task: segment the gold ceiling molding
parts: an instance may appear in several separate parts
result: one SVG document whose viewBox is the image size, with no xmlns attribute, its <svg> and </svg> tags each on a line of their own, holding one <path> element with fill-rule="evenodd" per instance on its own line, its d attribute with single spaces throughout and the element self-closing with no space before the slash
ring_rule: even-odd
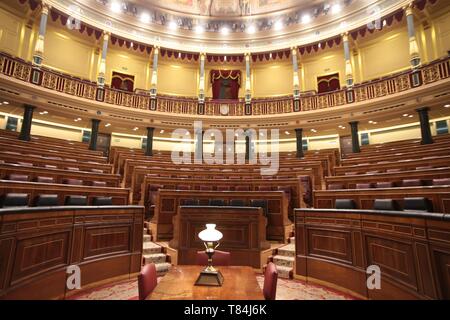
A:
<svg viewBox="0 0 450 320">
<path fill-rule="evenodd" d="M 165 26 L 153 24 L 149 25 L 141 22 L 136 18 L 119 13 L 114 13 L 103 6 L 91 0 L 46 0 L 52 7 L 85 23 L 97 28 L 108 31 L 118 36 L 134 41 L 150 45 L 188 52 L 205 52 L 213 54 L 241 54 L 245 52 L 257 53 L 284 49 L 313 43 L 330 38 L 372 22 L 374 18 L 372 12 L 377 11 L 377 16 L 382 17 L 406 6 L 411 0 L 398 1 L 394 0 L 361 0 L 351 6 L 353 10 L 344 10 L 334 18 L 324 17 L 317 19 L 306 28 L 302 25 L 292 25 L 278 31 L 258 32 L 252 35 L 244 33 L 231 33 L 227 36 L 214 32 L 205 32 L 200 35 L 188 30 L 170 30 Z M 78 8 L 82 13 L 77 12 L 74 7 Z"/>
</svg>

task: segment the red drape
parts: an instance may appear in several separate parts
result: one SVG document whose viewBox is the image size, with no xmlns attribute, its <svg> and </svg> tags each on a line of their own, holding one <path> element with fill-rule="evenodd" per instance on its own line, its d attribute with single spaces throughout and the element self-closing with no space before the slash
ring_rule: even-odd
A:
<svg viewBox="0 0 450 320">
<path fill-rule="evenodd" d="M 210 75 L 211 82 L 212 86 L 213 95 L 213 99 L 238 99 L 238 94 L 241 83 L 241 70 L 211 70 Z"/>
<path fill-rule="evenodd" d="M 334 91 L 340 89 L 339 73 L 335 73 L 335 74 L 325 76 L 317 77 L 318 91 L 318 93 L 322 93 Z"/>
<path fill-rule="evenodd" d="M 111 87 L 115 89 L 126 91 L 133 92 L 134 88 L 134 76 L 120 73 L 118 72 L 113 71 L 112 76 Z"/>
</svg>

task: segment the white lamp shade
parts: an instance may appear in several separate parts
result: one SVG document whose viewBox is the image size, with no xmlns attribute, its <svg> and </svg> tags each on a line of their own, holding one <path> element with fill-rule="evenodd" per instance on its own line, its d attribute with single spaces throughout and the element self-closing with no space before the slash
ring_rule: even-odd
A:
<svg viewBox="0 0 450 320">
<path fill-rule="evenodd" d="M 217 224 L 206 224 L 206 229 L 200 232 L 199 235 L 198 235 L 201 240 L 205 242 L 210 242 L 219 241 L 221 238 L 222 240 L 223 235 L 221 232 L 215 229 L 216 225 Z"/>
</svg>

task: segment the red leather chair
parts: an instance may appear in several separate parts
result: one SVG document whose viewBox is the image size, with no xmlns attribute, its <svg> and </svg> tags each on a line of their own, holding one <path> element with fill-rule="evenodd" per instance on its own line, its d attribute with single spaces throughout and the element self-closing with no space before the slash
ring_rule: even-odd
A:
<svg viewBox="0 0 450 320">
<path fill-rule="evenodd" d="M 36 176 L 36 182 L 43 183 L 55 183 L 55 181 L 53 177 L 38 176 L 37 178 Z"/>
<path fill-rule="evenodd" d="M 363 189 L 372 188 L 373 184 L 372 186 L 372 183 L 357 183 L 356 185 L 356 189 Z"/>
<path fill-rule="evenodd" d="M 230 191 L 231 187 L 227 185 L 218 185 L 216 188 L 217 191 Z"/>
<path fill-rule="evenodd" d="M 83 185 L 83 181 L 78 179 L 74 179 L 68 178 L 70 179 L 63 179 L 63 184 L 74 185 L 79 185 L 79 186 Z"/>
<path fill-rule="evenodd" d="M 28 175 L 18 174 L 9 174 L 8 176 L 8 180 L 17 181 L 28 181 L 29 177 Z"/>
<path fill-rule="evenodd" d="M 201 185 L 200 188 L 200 190 L 205 191 L 211 191 L 213 190 L 213 186 L 211 185 Z"/>
<path fill-rule="evenodd" d="M 146 264 L 141 270 L 140 274 L 138 276 L 138 283 L 139 299 L 144 301 L 146 297 L 153 291 L 157 284 L 157 275 L 156 268 L 154 263 L 149 263 L 151 264 Z"/>
<path fill-rule="evenodd" d="M 179 190 L 191 190 L 191 186 L 189 185 L 178 185 L 176 189 Z"/>
<path fill-rule="evenodd" d="M 265 186 L 260 186 L 256 187 L 258 188 L 258 191 L 272 191 L 272 187 L 271 186 L 267 186 L 267 185 Z"/>
<path fill-rule="evenodd" d="M 107 185 L 105 181 L 93 181 L 92 184 L 92 186 L 97 187 L 106 187 Z"/>
<path fill-rule="evenodd" d="M 275 300 L 276 296 L 277 283 L 278 275 L 275 264 L 271 262 L 267 265 L 264 276 L 264 279 L 263 294 L 266 300 Z"/>
<path fill-rule="evenodd" d="M 215 250 L 215 252 L 212 258 L 213 267 L 214 266 L 229 266 L 231 262 L 231 256 L 229 252 L 222 251 L 218 250 Z M 206 251 L 197 251 L 196 258 L 196 263 L 197 265 L 206 266 L 208 263 L 208 257 L 205 252 Z"/>
<path fill-rule="evenodd" d="M 376 184 L 376 188 L 391 188 L 395 187 L 394 183 L 392 182 L 377 182 Z"/>
<path fill-rule="evenodd" d="M 250 186 L 246 185 L 239 185 L 241 186 L 236 186 L 235 189 L 235 191 L 250 191 Z"/>
<path fill-rule="evenodd" d="M 402 186 L 404 187 L 421 186 L 423 185 L 423 181 L 419 179 L 404 179 L 406 180 L 402 180 Z"/>
<path fill-rule="evenodd" d="M 444 178 L 440 179 L 433 179 L 432 181 L 432 185 L 436 186 L 437 185 L 450 185 L 450 178 Z"/>
</svg>

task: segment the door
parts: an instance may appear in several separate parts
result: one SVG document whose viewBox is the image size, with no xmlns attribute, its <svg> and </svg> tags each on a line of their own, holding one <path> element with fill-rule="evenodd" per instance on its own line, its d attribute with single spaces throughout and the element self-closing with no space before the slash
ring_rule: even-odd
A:
<svg viewBox="0 0 450 320">
<path fill-rule="evenodd" d="M 103 133 L 98 133 L 97 142 L 97 150 L 102 151 L 103 151 L 104 156 L 108 157 L 109 155 L 110 146 L 111 140 L 111 134 Z"/>
<path fill-rule="evenodd" d="M 348 154 L 352 153 L 352 139 L 350 135 L 348 136 L 340 136 L 340 145 L 341 155 L 344 156 Z"/>
</svg>

